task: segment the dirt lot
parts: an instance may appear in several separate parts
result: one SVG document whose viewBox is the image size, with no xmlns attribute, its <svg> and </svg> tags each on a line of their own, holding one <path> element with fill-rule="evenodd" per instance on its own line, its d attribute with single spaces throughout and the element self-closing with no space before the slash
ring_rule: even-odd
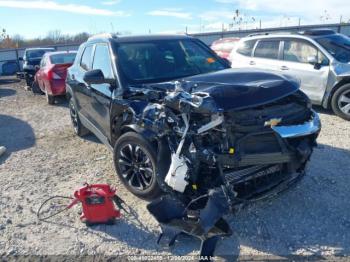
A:
<svg viewBox="0 0 350 262">
<path fill-rule="evenodd" d="M 0 80 L 0 145 L 5 145 L 8 149 L 5 155 L 0 157 L 0 255 L 16 254 L 39 255 L 83 255 L 90 254 L 115 255 L 182 255 L 197 254 L 200 242 L 191 238 L 185 237 L 171 249 L 156 244 L 159 229 L 156 223 L 146 210 L 146 202 L 136 198 L 125 190 L 116 177 L 112 163 L 111 153 L 92 135 L 83 140 L 73 135 L 66 102 L 62 99 L 56 106 L 49 106 L 43 96 L 35 96 L 30 92 L 24 91 L 23 84 L 7 78 Z M 256 259 L 266 255 L 273 257 L 284 257 L 294 255 L 315 255 L 319 258 L 333 256 L 350 256 L 350 134 L 350 123 L 318 108 L 323 124 L 323 129 L 319 138 L 319 146 L 315 151 L 308 169 L 308 174 L 297 186 L 275 199 L 254 204 L 233 215 L 230 222 L 234 232 L 233 236 L 220 242 L 217 252 L 220 256 L 229 255 L 243 259 L 247 256 L 254 255 Z M 89 229 L 79 221 L 78 206 L 66 213 L 51 220 L 52 222 L 38 222 L 35 213 L 42 201 L 53 195 L 70 195 L 86 181 L 90 183 L 101 182 L 116 185 L 120 196 L 136 211 L 138 217 L 127 220 L 122 220 L 113 226 L 96 226 Z"/>
</svg>

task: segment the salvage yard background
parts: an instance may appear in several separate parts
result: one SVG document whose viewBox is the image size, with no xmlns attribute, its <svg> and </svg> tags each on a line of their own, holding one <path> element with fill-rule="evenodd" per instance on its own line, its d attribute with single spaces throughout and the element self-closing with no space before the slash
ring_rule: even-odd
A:
<svg viewBox="0 0 350 262">
<path fill-rule="evenodd" d="M 314 25 L 292 26 L 285 27 L 265 28 L 257 29 L 241 30 L 229 31 L 215 32 L 211 32 L 191 34 L 190 35 L 199 39 L 208 45 L 210 45 L 215 41 L 221 38 L 234 37 L 239 37 L 239 38 L 247 36 L 251 34 L 277 33 L 282 32 L 294 32 L 294 33 L 312 29 L 323 29 L 325 28 L 334 30 L 335 32 L 350 36 L 350 23 L 337 23 L 335 24 L 322 24 Z M 22 70 L 22 62 L 18 59 L 23 56 L 25 48 L 19 48 L 15 49 L 0 49 L 0 75 L 10 75 L 17 71 Z M 52 47 L 59 51 L 67 51 L 78 50 L 80 43 L 74 44 L 60 44 L 45 46 L 48 47 Z"/>
<path fill-rule="evenodd" d="M 56 106 L 49 106 L 43 96 L 34 96 L 31 92 L 23 91 L 24 84 L 15 79 L 1 77 L 0 82 L 0 145 L 6 146 L 8 150 L 0 159 L 0 255 L 19 254 L 34 255 L 159 255 L 183 255 L 196 254 L 200 243 L 184 236 L 171 250 L 156 244 L 159 231 L 157 224 L 146 210 L 146 202 L 138 199 L 125 190 L 116 177 L 110 152 L 92 135 L 82 139 L 73 135 L 66 101 L 62 98 Z M 220 243 L 216 254 L 243 257 L 254 255 L 264 255 L 284 257 L 292 255 L 304 255 L 322 257 L 350 255 L 350 218 L 349 199 L 350 177 L 350 123 L 339 118 L 326 111 L 316 108 L 322 119 L 323 129 L 318 140 L 319 146 L 314 153 L 305 178 L 296 186 L 275 199 L 256 203 L 234 214 L 230 220 L 234 234 Z M 117 186 L 118 194 L 135 210 L 135 215 L 121 220 L 114 226 L 96 226 L 88 228 L 80 222 L 77 207 L 47 222 L 37 222 L 36 212 L 41 202 L 53 195 L 70 195 L 85 182 L 94 183 L 110 183 Z"/>
</svg>

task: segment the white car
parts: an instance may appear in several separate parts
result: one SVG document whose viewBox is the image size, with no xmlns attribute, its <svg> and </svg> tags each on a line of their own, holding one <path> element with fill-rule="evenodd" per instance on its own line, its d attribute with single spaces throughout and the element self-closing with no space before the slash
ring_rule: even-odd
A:
<svg viewBox="0 0 350 262">
<path fill-rule="evenodd" d="M 325 29 L 321 30 L 311 30 L 296 34 L 289 33 L 281 34 L 268 34 L 252 35 L 241 39 L 238 45 L 231 53 L 229 59 L 233 68 L 240 68 L 244 67 L 274 70 L 282 73 L 291 75 L 299 79 L 301 83 L 301 90 L 307 94 L 314 104 L 323 106 L 325 108 L 332 108 L 335 114 L 347 120 L 350 120 L 350 38 L 342 34 L 338 34 L 331 30 Z"/>
</svg>

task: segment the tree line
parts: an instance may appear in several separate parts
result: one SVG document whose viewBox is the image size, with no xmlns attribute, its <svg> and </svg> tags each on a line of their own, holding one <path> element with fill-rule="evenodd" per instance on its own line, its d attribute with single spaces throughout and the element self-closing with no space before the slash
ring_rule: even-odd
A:
<svg viewBox="0 0 350 262">
<path fill-rule="evenodd" d="M 16 34 L 11 36 L 7 33 L 6 29 L 2 29 L 0 26 L 0 49 L 13 48 L 22 48 L 40 46 L 44 46 L 60 44 L 79 44 L 85 41 L 89 38 L 90 34 L 85 32 L 78 33 L 73 35 L 64 34 L 59 30 L 54 30 L 47 33 L 45 37 L 38 37 L 31 39 L 25 39 L 22 35 Z"/>
</svg>

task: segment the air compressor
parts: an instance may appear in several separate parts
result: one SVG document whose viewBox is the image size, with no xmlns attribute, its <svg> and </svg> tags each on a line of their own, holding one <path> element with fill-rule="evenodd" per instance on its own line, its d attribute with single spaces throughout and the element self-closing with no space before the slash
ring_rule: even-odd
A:
<svg viewBox="0 0 350 262">
<path fill-rule="evenodd" d="M 85 184 L 83 187 L 75 191 L 74 198 L 63 197 L 61 196 L 56 196 L 49 199 L 44 202 L 39 209 L 37 215 L 40 220 L 45 220 L 59 214 L 60 213 L 71 208 L 80 202 L 82 205 L 82 213 L 80 217 L 80 220 L 88 225 L 88 226 L 98 224 L 114 224 L 116 220 L 121 217 L 121 208 L 127 212 L 123 206 L 124 202 L 121 198 L 116 195 L 116 189 L 107 184 Z M 41 210 L 46 203 L 55 198 L 63 198 L 72 199 L 72 202 L 68 205 L 67 205 L 62 209 L 49 216 L 43 218 L 40 214 L 41 214 Z"/>
</svg>

